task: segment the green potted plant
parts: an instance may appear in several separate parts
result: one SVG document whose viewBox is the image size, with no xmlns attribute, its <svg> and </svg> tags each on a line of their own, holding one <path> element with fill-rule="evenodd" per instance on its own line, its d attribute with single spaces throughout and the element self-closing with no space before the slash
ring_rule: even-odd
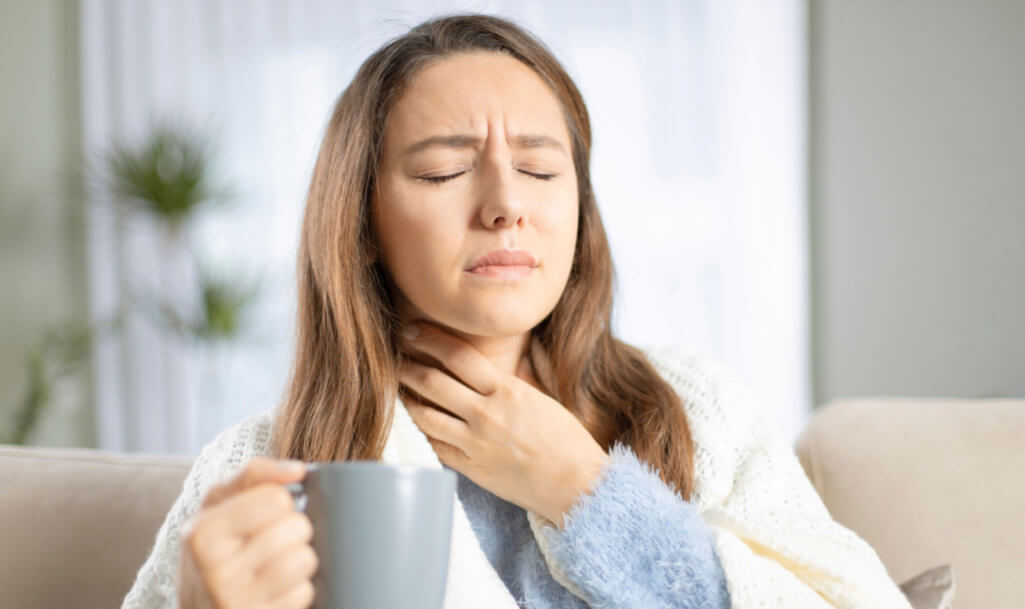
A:
<svg viewBox="0 0 1025 609">
<path fill-rule="evenodd" d="M 244 332 L 246 311 L 259 294 L 259 279 L 240 279 L 236 273 L 214 272 L 208 264 L 192 259 L 187 242 L 189 225 L 204 210 L 231 200 L 234 191 L 214 178 L 212 148 L 206 139 L 183 127 L 165 123 L 155 126 L 137 147 L 116 140 L 102 158 L 100 179 L 123 213 L 141 212 L 156 224 L 162 236 L 161 289 L 154 292 L 126 281 L 126 305 L 110 319 L 84 324 L 65 324 L 50 329 L 26 355 L 26 380 L 22 398 L 16 406 L 4 437 L 6 443 L 25 444 L 53 394 L 53 385 L 85 363 L 91 350 L 91 344 L 98 336 L 122 330 L 125 317 L 132 310 L 138 311 L 164 331 L 198 342 L 203 349 L 225 353 L 232 342 Z M 177 298 L 183 274 L 174 281 L 167 281 L 171 275 L 192 264 L 199 268 L 194 292 L 199 294 L 197 305 L 188 313 Z"/>
</svg>

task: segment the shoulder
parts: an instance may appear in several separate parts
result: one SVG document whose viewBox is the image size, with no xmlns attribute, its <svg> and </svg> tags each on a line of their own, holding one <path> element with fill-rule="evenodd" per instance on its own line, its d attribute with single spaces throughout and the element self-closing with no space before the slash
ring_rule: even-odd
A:
<svg viewBox="0 0 1025 609">
<path fill-rule="evenodd" d="M 699 502 L 714 502 L 730 493 L 737 475 L 747 466 L 754 455 L 769 446 L 775 446 L 781 442 L 777 431 L 763 409 L 762 405 L 739 375 L 729 366 L 713 355 L 693 350 L 666 348 L 639 347 L 660 376 L 669 383 L 679 396 L 686 413 L 695 450 L 695 496 Z"/>
<path fill-rule="evenodd" d="M 225 456 L 227 462 L 237 464 L 239 460 L 263 455 L 268 452 L 270 445 L 273 416 L 272 411 L 265 411 L 248 416 L 218 433 L 202 450 Z"/>
<path fill-rule="evenodd" d="M 759 404 L 748 386 L 734 370 L 715 356 L 695 350 L 660 347 L 638 347 L 662 378 L 670 384 L 680 397 L 689 416 L 697 424 L 704 422 L 729 426 L 735 432 L 764 417 Z"/>
<path fill-rule="evenodd" d="M 210 487 L 238 471 L 252 458 L 269 455 L 273 414 L 269 411 L 251 415 L 221 431 L 201 449 L 186 478 L 184 491 L 189 505 L 197 505 Z"/>
<path fill-rule="evenodd" d="M 272 417 L 269 412 L 250 416 L 223 430 L 201 449 L 185 478 L 180 495 L 171 507 L 157 533 L 156 539 L 148 557 L 137 573 L 136 578 L 123 603 L 122 607 L 177 607 L 175 576 L 179 555 L 180 537 L 184 524 L 199 508 L 206 493 L 210 487 L 239 468 L 251 457 L 265 453 L 269 444 Z"/>
<path fill-rule="evenodd" d="M 236 469 L 241 467 L 252 457 L 269 455 L 273 417 L 272 412 L 267 411 L 250 415 L 218 433 L 201 451 L 201 455 L 206 452 L 210 461 L 226 469 Z"/>
</svg>

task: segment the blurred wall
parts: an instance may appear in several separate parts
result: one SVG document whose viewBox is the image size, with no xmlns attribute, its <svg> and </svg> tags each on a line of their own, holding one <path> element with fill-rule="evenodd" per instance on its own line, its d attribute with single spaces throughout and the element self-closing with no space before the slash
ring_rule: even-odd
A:
<svg viewBox="0 0 1025 609">
<path fill-rule="evenodd" d="M 990 396 L 1025 393 L 1025 77 L 1025 3 L 1018 0 L 956 1 L 810 0 L 810 159 L 816 402 L 852 395 Z"/>
<path fill-rule="evenodd" d="M 87 301 L 82 217 L 78 205 L 81 182 L 77 172 L 81 161 L 79 110 L 77 2 L 55 0 L 0 2 L 0 209 L 0 333 L 0 425 L 6 429 L 26 388 L 26 352 L 40 342 L 44 331 L 56 323 L 84 319 Z M 49 410 L 45 410 L 35 433 L 28 438 L 29 444 L 90 446 L 94 443 L 88 371 L 84 371 L 55 386 Z"/>
<path fill-rule="evenodd" d="M 1025 123 L 1025 82 L 1018 67 L 1025 59 L 1025 3 L 1009 0 L 971 3 L 810 0 L 810 158 L 815 380 L 817 404 L 836 397 L 871 394 L 974 396 L 1006 395 L 1025 391 Z M 0 273 L 0 420 L 6 425 L 25 388 L 25 353 L 53 323 L 83 318 L 87 307 L 82 218 L 76 205 L 80 188 L 77 1 L 0 2 Z M 61 385 L 30 444 L 94 445 L 88 374 Z"/>
</svg>

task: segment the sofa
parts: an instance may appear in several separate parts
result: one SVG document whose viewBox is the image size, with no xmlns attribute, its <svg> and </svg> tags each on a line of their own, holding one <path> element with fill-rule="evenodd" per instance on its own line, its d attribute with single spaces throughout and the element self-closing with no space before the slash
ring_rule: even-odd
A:
<svg viewBox="0 0 1025 609">
<path fill-rule="evenodd" d="M 1025 527 L 1019 517 L 1025 510 L 1025 400 L 869 398 L 833 401 L 817 409 L 796 442 L 795 453 L 833 517 L 873 545 L 895 582 L 902 582 L 934 566 L 950 564 L 957 583 L 953 603 L 957 609 L 1020 609 L 1025 606 Z M 155 533 L 180 490 L 192 459 L 115 453 L 94 450 L 0 446 L 0 478 L 3 482 L 0 522 L 0 608 L 53 609 L 119 607 L 155 538 Z"/>
</svg>

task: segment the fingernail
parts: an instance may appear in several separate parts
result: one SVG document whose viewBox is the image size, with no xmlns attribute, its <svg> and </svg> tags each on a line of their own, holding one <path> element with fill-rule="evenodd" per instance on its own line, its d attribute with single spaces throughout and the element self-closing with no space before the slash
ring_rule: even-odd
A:
<svg viewBox="0 0 1025 609">
<path fill-rule="evenodd" d="M 401 335 L 407 339 L 413 339 L 417 337 L 420 333 L 420 328 L 415 324 L 405 324 L 401 330 Z"/>
<path fill-rule="evenodd" d="M 278 467 L 284 471 L 293 472 L 299 471 L 305 467 L 305 465 L 302 461 L 294 460 L 282 460 L 277 463 Z"/>
</svg>

